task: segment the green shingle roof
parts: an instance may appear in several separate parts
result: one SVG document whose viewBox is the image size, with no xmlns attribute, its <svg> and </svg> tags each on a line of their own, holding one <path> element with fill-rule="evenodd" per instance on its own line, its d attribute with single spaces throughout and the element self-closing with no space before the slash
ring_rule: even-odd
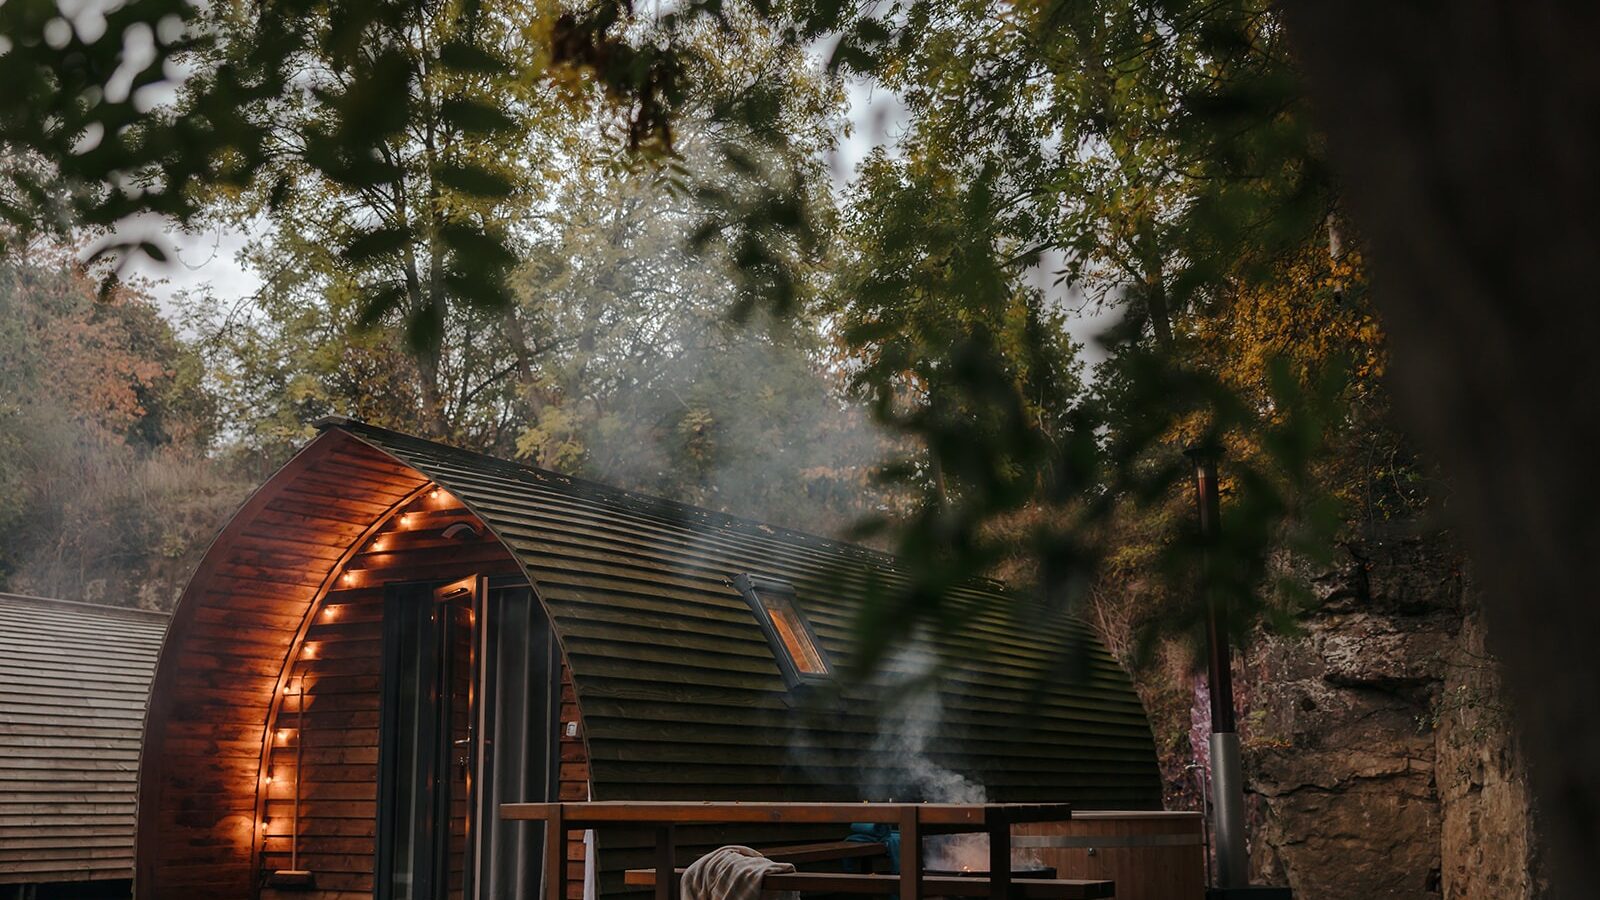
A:
<svg viewBox="0 0 1600 900">
<path fill-rule="evenodd" d="M 453 448 L 358 423 L 341 421 L 335 427 L 393 457 L 455 494 L 483 520 L 520 561 L 550 614 L 572 670 L 589 746 L 594 799 L 905 799 L 929 789 L 904 749 L 921 743 L 927 760 L 984 785 L 990 801 L 1068 801 L 1080 808 L 1155 809 L 1162 801 L 1150 727 L 1129 679 L 1085 625 L 1060 612 L 1007 595 L 999 584 L 975 581 L 957 590 L 957 600 L 983 610 L 954 634 L 927 638 L 912 654 L 945 660 L 936 699 L 885 713 L 881 691 L 862 685 L 798 697 L 789 692 L 758 622 L 730 580 L 743 572 L 788 581 L 833 661 L 852 657 L 854 617 L 873 585 L 891 585 L 904 578 L 904 568 L 891 557 L 868 549 L 638 494 Z M 917 667 L 902 654 L 901 668 Z"/>
</svg>

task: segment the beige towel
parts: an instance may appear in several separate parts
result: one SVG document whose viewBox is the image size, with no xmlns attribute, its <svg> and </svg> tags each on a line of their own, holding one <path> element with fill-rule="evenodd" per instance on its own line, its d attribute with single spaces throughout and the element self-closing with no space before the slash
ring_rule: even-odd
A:
<svg viewBox="0 0 1600 900">
<path fill-rule="evenodd" d="M 724 846 L 707 854 L 694 862 L 686 869 L 680 884 L 680 900 L 798 900 L 798 892 L 762 892 L 760 885 L 766 874 L 795 872 L 794 864 L 769 860 L 753 849 L 742 846 Z"/>
</svg>

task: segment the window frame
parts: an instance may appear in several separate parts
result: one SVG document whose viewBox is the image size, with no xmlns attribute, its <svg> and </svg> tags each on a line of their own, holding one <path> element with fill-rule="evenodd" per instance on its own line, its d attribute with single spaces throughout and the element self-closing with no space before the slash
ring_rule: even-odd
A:
<svg viewBox="0 0 1600 900">
<path fill-rule="evenodd" d="M 789 583 L 780 579 L 744 573 L 735 576 L 730 582 L 750 608 L 770 647 L 786 686 L 791 691 L 801 686 L 825 682 L 831 679 L 834 667 L 825 648 L 800 605 L 794 587 Z M 809 643 L 823 669 L 819 674 L 801 671 L 794 656 L 780 634 L 764 597 L 775 598 L 791 612 L 803 633 L 802 637 Z"/>
</svg>

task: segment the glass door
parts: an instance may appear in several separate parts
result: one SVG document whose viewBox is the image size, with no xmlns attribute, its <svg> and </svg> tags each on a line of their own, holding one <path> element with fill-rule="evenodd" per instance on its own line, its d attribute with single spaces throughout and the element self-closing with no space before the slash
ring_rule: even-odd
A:
<svg viewBox="0 0 1600 900">
<path fill-rule="evenodd" d="M 375 900 L 470 900 L 537 895 L 541 874 L 538 829 L 501 822 L 497 813 L 500 803 L 557 799 L 559 779 L 560 653 L 544 613 L 526 582 L 473 577 L 446 585 L 394 585 L 387 591 L 384 619 Z"/>
<path fill-rule="evenodd" d="M 483 662 L 478 732 L 482 736 L 475 821 L 486 824 L 475 833 L 474 850 L 479 898 L 539 897 L 542 862 L 540 829 L 522 823 L 502 821 L 496 811 L 505 802 L 557 800 L 559 783 L 560 652 L 544 612 L 527 583 L 490 583 L 479 652 Z"/>
<path fill-rule="evenodd" d="M 374 893 L 377 900 L 463 900 L 471 895 L 470 868 L 466 865 L 470 826 L 471 772 L 475 761 L 474 724 L 475 663 L 474 623 L 482 594 L 477 577 L 438 588 L 422 585 L 399 585 L 389 588 L 385 598 L 381 719 L 380 723 L 377 846 Z"/>
</svg>

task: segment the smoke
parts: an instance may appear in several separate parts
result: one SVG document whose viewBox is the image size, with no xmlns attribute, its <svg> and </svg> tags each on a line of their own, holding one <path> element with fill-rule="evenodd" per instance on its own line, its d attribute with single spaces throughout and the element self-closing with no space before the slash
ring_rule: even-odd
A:
<svg viewBox="0 0 1600 900">
<path fill-rule="evenodd" d="M 975 803 L 988 802 L 985 786 L 936 762 L 929 752 L 939 735 L 946 711 L 936 681 L 936 657 L 922 640 L 915 640 L 893 654 L 880 671 L 877 686 L 886 706 L 880 717 L 881 727 L 873 746 L 863 785 L 867 796 L 877 799 L 920 800 L 930 802 Z"/>
<path fill-rule="evenodd" d="M 897 650 L 881 670 L 879 685 L 885 704 L 881 729 L 874 742 L 870 762 L 863 780 L 865 795 L 871 799 L 976 804 L 989 802 L 985 785 L 934 760 L 930 751 L 937 746 L 946 713 L 937 682 L 937 657 L 920 638 Z M 925 868 L 956 871 L 989 870 L 989 839 L 984 834 L 929 837 L 924 843 Z M 1036 861 L 1013 852 L 1013 866 Z"/>
</svg>

